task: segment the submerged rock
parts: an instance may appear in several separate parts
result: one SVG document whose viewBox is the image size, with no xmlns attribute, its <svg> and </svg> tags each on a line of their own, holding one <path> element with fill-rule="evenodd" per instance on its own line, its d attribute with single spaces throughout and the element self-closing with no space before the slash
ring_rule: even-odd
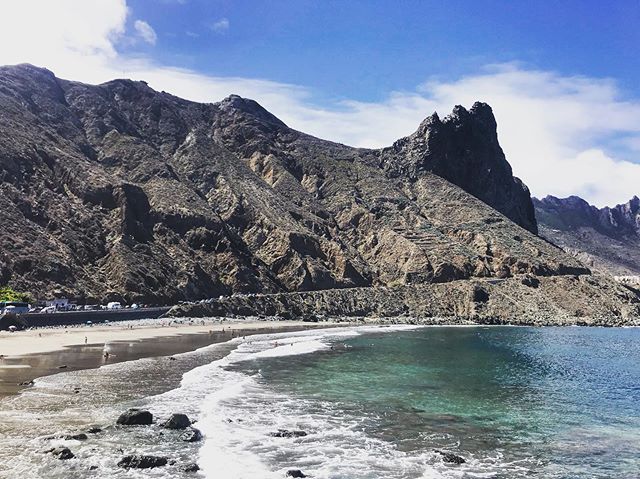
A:
<svg viewBox="0 0 640 479">
<path fill-rule="evenodd" d="M 121 414 L 117 420 L 117 424 L 122 425 L 148 425 L 152 424 L 153 420 L 153 415 L 149 411 L 136 409 L 129 409 L 129 410 Z"/>
<path fill-rule="evenodd" d="M 286 474 L 287 477 L 299 478 L 303 478 L 307 477 L 301 470 L 295 469 L 291 469 L 293 470 L 288 470 Z"/>
<path fill-rule="evenodd" d="M 203 437 L 202 434 L 199 429 L 189 427 L 180 437 L 180 439 L 185 442 L 197 442 L 201 441 Z"/>
<path fill-rule="evenodd" d="M 280 429 L 276 432 L 273 432 L 269 434 L 269 435 L 273 437 L 290 438 L 303 437 L 308 435 L 305 431 L 297 430 L 290 430 Z"/>
<path fill-rule="evenodd" d="M 64 438 L 66 440 L 75 440 L 80 441 L 87 440 L 88 438 L 88 436 L 84 433 L 77 433 L 79 434 L 65 435 Z"/>
<path fill-rule="evenodd" d="M 200 470 L 200 468 L 197 464 L 193 463 L 194 464 L 190 464 L 185 467 L 184 467 L 183 471 L 188 473 L 192 472 L 196 472 Z"/>
<path fill-rule="evenodd" d="M 51 450 L 49 452 L 61 460 L 66 460 L 74 458 L 75 456 L 71 451 L 69 448 L 63 447 L 59 447 Z"/>
<path fill-rule="evenodd" d="M 455 464 L 462 464 L 466 463 L 466 460 L 462 457 L 453 453 L 436 450 L 435 452 L 439 453 L 441 455 L 444 462 Z"/>
<path fill-rule="evenodd" d="M 122 458 L 117 464 L 117 466 L 125 468 L 129 468 L 146 469 L 160 467 L 167 465 L 168 459 L 165 457 L 146 455 L 130 455 Z"/>
<path fill-rule="evenodd" d="M 93 426 L 86 430 L 86 432 L 89 434 L 96 434 L 102 432 L 102 428 L 95 426 Z"/>
<path fill-rule="evenodd" d="M 172 414 L 170 418 L 162 424 L 162 427 L 170 429 L 185 429 L 191 425 L 191 420 L 184 414 L 176 413 L 178 414 Z"/>
</svg>

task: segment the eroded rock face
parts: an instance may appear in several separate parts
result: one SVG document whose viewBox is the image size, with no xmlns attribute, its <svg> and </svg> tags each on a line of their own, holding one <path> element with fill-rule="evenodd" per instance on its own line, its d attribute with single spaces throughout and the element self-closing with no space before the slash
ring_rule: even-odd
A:
<svg viewBox="0 0 640 479">
<path fill-rule="evenodd" d="M 468 110 L 459 105 L 455 107 L 452 113 L 441 120 L 436 113 L 424 120 L 416 132 L 410 136 L 396 141 L 391 148 L 384 149 L 381 153 L 383 167 L 393 175 L 417 180 L 426 172 L 432 172 L 458 186 L 490 205 L 516 223 L 533 233 L 537 233 L 537 224 L 528 188 L 517 178 L 513 177 L 512 170 L 498 142 L 496 121 L 490 106 L 485 103 L 477 102 Z"/>
<path fill-rule="evenodd" d="M 640 199 L 634 196 L 629 202 L 611 207 L 597 208 L 579 197 L 557 198 L 550 195 L 540 200 L 534 199 L 535 210 L 540 227 L 540 234 L 593 268 L 615 275 L 640 275 Z"/>
<path fill-rule="evenodd" d="M 468 111 L 460 107 L 441 121 L 436 115 L 427 119 L 414 134 L 382 150 L 357 149 L 311 137 L 291 129 L 252 100 L 232 96 L 216 104 L 198 104 L 150 89 L 144 82 L 117 80 L 94 86 L 58 79 L 48 70 L 24 65 L 0 68 L 0 216 L 4 225 L 0 232 L 0 279 L 37 297 L 61 295 L 88 301 L 115 301 L 162 303 L 213 297 L 233 293 L 268 293 L 445 282 L 474 277 L 509 277 L 519 274 L 545 275 L 590 273 L 581 263 L 534 235 L 536 226 L 528 191 L 512 174 L 497 139 L 495 120 L 489 106 L 477 103 Z"/>
</svg>

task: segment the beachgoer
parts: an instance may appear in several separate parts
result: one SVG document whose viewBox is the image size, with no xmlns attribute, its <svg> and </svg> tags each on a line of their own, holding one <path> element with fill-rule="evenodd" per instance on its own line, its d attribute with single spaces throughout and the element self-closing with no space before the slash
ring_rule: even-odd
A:
<svg viewBox="0 0 640 479">
<path fill-rule="evenodd" d="M 85 344 L 87 344 L 88 340 L 87 336 L 85 336 L 84 341 Z"/>
</svg>

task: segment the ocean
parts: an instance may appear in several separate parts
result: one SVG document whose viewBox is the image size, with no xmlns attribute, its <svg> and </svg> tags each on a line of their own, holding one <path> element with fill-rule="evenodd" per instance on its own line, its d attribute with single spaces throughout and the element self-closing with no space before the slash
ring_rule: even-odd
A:
<svg viewBox="0 0 640 479">
<path fill-rule="evenodd" d="M 374 326 L 248 336 L 176 356 L 176 360 L 150 358 L 89 370 L 64 373 L 39 379 L 34 387 L 0 402 L 0 476 L 10 478 L 169 478 L 264 479 L 285 477 L 288 470 L 297 469 L 312 478 L 352 479 L 377 478 L 608 478 L 640 478 L 640 328 L 417 327 L 405 326 L 380 327 Z M 182 443 L 178 433 L 155 426 L 122 428 L 112 426 L 119 413 L 130 407 L 143 407 L 153 412 L 158 422 L 175 412 L 187 413 L 206 437 L 199 443 Z M 126 471 L 115 466 L 122 455 L 138 453 L 168 456 L 174 464 L 152 470 Z M 95 423 L 104 427 L 104 431 L 83 441 L 46 438 L 57 432 L 77 432 Z M 63 462 L 41 451 L 56 445 L 67 445 L 76 458 Z M 194 461 L 202 468 L 197 474 L 184 472 L 183 468 Z M 448 452 L 465 460 L 461 465 L 444 461 Z M 299 437 L 289 437 L 281 431 L 296 431 Z"/>
</svg>

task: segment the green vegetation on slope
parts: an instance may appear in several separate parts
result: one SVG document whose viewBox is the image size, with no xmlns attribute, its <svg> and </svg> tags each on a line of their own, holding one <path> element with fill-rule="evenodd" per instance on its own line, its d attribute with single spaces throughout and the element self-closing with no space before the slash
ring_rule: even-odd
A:
<svg viewBox="0 0 640 479">
<path fill-rule="evenodd" d="M 12 301 L 21 302 L 29 302 L 30 300 L 29 296 L 24 293 L 17 292 L 8 286 L 0 287 L 0 302 L 14 302 Z"/>
</svg>

